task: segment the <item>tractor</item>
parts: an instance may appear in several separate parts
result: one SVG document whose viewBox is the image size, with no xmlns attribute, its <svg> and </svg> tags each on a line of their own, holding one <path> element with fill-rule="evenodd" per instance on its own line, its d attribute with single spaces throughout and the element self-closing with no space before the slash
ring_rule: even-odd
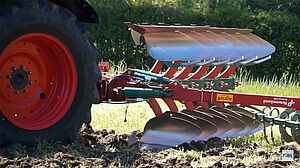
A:
<svg viewBox="0 0 300 168">
<path fill-rule="evenodd" d="M 38 139 L 53 142 L 57 141 L 70 142 L 76 139 L 78 131 L 83 125 L 91 123 L 91 104 L 106 103 L 132 103 L 144 101 L 149 104 L 156 116 L 148 121 L 144 129 L 143 136 L 139 141 L 142 146 L 149 148 L 165 148 L 174 147 L 186 142 L 197 140 L 205 141 L 213 137 L 223 138 L 255 133 L 271 125 L 279 125 L 282 140 L 288 142 L 295 141 L 300 143 L 300 98 L 268 95 L 262 95 L 230 92 L 240 84 L 231 77 L 238 66 L 245 66 L 258 64 L 271 59 L 271 55 L 276 49 L 273 45 L 253 34 L 251 29 L 227 28 L 221 28 L 206 26 L 176 24 L 172 25 L 161 23 L 156 25 L 125 23 L 130 29 L 133 40 L 139 46 L 142 35 L 145 40 L 149 55 L 157 60 L 151 70 L 147 71 L 136 69 L 129 69 L 114 75 L 108 74 L 102 76 L 101 71 L 106 72 L 110 66 L 105 61 L 98 66 L 97 61 L 99 53 L 89 38 L 90 34 L 82 23 L 99 23 L 99 17 L 89 3 L 84 0 L 34 0 L 30 1 L 18 0 L 1 0 L 0 23 L 0 146 L 17 143 L 32 144 Z M 157 99 L 161 99 L 168 106 L 169 111 L 163 112 Z M 185 109 L 179 110 L 176 101 L 184 105 Z M 286 132 L 286 128 L 290 128 L 291 133 Z"/>
</svg>

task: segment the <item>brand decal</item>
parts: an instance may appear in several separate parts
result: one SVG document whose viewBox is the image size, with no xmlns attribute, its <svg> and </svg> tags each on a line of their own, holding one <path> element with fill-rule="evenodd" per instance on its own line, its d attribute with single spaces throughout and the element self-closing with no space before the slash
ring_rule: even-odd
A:
<svg viewBox="0 0 300 168">
<path fill-rule="evenodd" d="M 233 95 L 227 94 L 217 94 L 216 99 L 216 101 L 221 102 L 233 102 Z"/>
<path fill-rule="evenodd" d="M 294 104 L 296 103 L 293 101 L 293 99 L 289 101 L 287 100 L 289 99 L 279 98 L 275 98 L 272 100 L 263 100 L 263 103 L 266 104 L 276 104 L 281 105 L 279 104 L 284 105 L 286 105 L 284 106 L 290 107 Z"/>
</svg>

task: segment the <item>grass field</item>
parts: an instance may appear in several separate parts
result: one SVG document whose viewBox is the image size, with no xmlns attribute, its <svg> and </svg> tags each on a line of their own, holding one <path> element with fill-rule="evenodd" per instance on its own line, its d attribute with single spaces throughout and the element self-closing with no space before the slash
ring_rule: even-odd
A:
<svg viewBox="0 0 300 168">
<path fill-rule="evenodd" d="M 129 133 L 135 130 L 143 131 L 143 129 L 147 121 L 154 116 L 153 112 L 149 106 L 146 102 L 139 102 L 141 103 L 129 104 L 105 104 L 93 105 L 92 110 L 92 122 L 91 124 L 94 129 L 113 129 L 119 132 L 125 133 Z M 242 76 L 236 77 L 242 84 L 236 88 L 235 92 L 272 95 L 287 96 L 297 97 L 300 96 L 300 88 L 299 84 L 291 82 L 284 82 L 273 80 L 268 81 L 266 80 L 255 80 L 251 78 L 247 77 L 247 80 Z M 245 145 L 257 142 L 267 147 L 271 147 L 274 146 L 273 144 L 267 144 L 264 138 L 263 133 L 261 130 L 260 132 L 247 136 L 242 136 L 235 138 L 227 139 L 230 141 L 236 143 L 240 145 Z M 274 129 L 275 145 L 276 146 L 280 145 L 281 141 L 278 129 L 275 127 Z M 162 106 L 163 111 L 168 110 L 167 106 L 162 103 L 164 102 L 159 101 Z M 127 122 L 124 122 L 125 116 L 127 110 Z M 268 134 L 270 134 L 270 128 L 267 128 Z"/>
</svg>

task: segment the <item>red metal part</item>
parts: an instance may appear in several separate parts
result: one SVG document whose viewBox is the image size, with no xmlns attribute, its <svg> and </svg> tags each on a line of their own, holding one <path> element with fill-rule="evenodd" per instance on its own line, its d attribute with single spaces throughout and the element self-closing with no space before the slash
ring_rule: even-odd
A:
<svg viewBox="0 0 300 168">
<path fill-rule="evenodd" d="M 179 67 L 169 67 L 163 75 L 163 77 L 170 78 L 170 79 L 173 78 L 175 73 L 177 72 L 178 68 Z M 172 64 L 177 64 L 181 62 L 177 61 Z"/>
<path fill-rule="evenodd" d="M 199 79 L 203 77 L 204 78 L 209 78 L 211 79 L 217 77 L 221 71 L 222 71 L 223 67 L 214 67 L 205 77 L 204 75 L 207 71 L 209 67 L 210 66 L 200 66 L 195 73 L 191 73 L 194 67 L 184 67 L 184 69 L 179 72 L 178 75 L 173 75 L 178 71 L 178 67 L 172 67 L 168 68 L 166 72 L 164 72 L 163 76 L 168 78 L 181 79 Z M 163 66 L 163 62 L 161 61 L 156 61 L 156 62 L 150 71 L 151 72 L 156 73 L 158 74 L 161 70 Z M 220 76 L 228 78 L 235 70 L 237 66 L 229 66 Z M 174 101 L 173 101 L 169 99 L 163 99 L 164 101 L 172 111 L 179 111 L 174 109 L 178 109 Z M 190 109 L 194 109 L 195 108 L 192 102 L 187 102 L 183 104 L 185 104 L 186 108 Z M 199 105 L 206 107 L 209 105 L 205 102 L 198 102 Z M 151 98 L 151 102 L 148 102 L 151 107 L 151 103 L 159 104 L 156 100 Z M 219 103 L 216 104 L 219 106 L 223 106 L 223 104 Z M 181 62 L 174 62 L 175 64 Z"/>
<path fill-rule="evenodd" d="M 158 74 L 161 70 L 163 68 L 164 64 L 162 61 L 159 61 L 157 60 L 150 71 L 150 72 Z"/>
<path fill-rule="evenodd" d="M 177 72 L 178 68 L 179 67 L 169 67 L 166 71 L 162 76 L 168 78 L 175 78 L 174 75 Z M 175 100 L 167 99 L 163 99 L 165 103 L 166 103 L 170 110 L 174 110 L 178 111 L 178 109 L 174 101 Z M 176 64 L 181 63 L 178 61 L 172 63 Z"/>
<path fill-rule="evenodd" d="M 72 103 L 76 92 L 77 82 L 77 70 L 73 58 L 71 54 L 63 43 L 54 37 L 50 35 L 39 33 L 32 33 L 21 36 L 9 44 L 0 56 L 0 108 L 5 118 L 18 127 L 28 130 L 40 130 L 51 126 L 57 122 L 66 114 Z"/>
<path fill-rule="evenodd" d="M 108 72 L 110 67 L 109 62 L 101 62 L 99 66 L 98 66 L 102 73 L 103 72 Z"/>
<path fill-rule="evenodd" d="M 106 75 L 102 77 L 102 80 L 100 85 L 98 82 L 98 87 L 100 94 L 101 101 L 106 101 L 110 102 L 110 101 L 114 102 L 126 101 L 126 97 L 125 97 L 120 94 L 115 89 L 119 88 L 123 88 L 123 89 L 127 87 L 136 88 L 147 88 L 157 90 L 163 90 L 166 88 L 163 86 L 152 86 L 145 84 L 132 82 L 132 72 L 133 74 L 134 70 L 129 69 L 124 72 L 119 74 L 119 75 L 114 76 Z M 149 101 L 152 102 L 157 100 L 152 100 L 154 101 Z"/>
<path fill-rule="evenodd" d="M 222 70 L 224 68 L 221 66 L 215 66 L 209 73 L 204 76 L 203 75 L 202 79 L 212 79 L 217 77 Z M 209 107 L 209 105 L 205 102 L 201 102 L 197 101 L 200 106 L 200 104 L 205 107 Z M 186 104 L 186 108 L 190 109 L 194 109 L 195 108 L 191 102 L 188 106 Z M 211 84 L 209 83 L 207 83 L 207 88 L 211 88 Z M 203 69 L 205 70 L 206 68 L 206 71 L 209 67 L 207 66 L 208 67 Z M 221 105 L 219 104 L 218 104 L 219 106 Z M 202 74 L 204 75 L 204 73 Z"/>
<path fill-rule="evenodd" d="M 107 89 L 109 84 L 109 80 L 110 82 L 112 78 L 109 76 L 102 76 L 102 78 L 101 82 L 99 82 L 97 83 L 97 87 L 99 91 L 100 102 L 99 103 L 103 101 L 107 101 L 107 94 L 108 96 Z"/>
<path fill-rule="evenodd" d="M 184 103 L 186 108 L 191 110 L 195 110 L 195 108 L 194 104 L 190 101 L 189 101 L 185 103 Z"/>
<path fill-rule="evenodd" d="M 126 98 L 116 92 L 116 88 L 124 88 L 128 87 L 137 88 L 144 88 L 163 91 L 167 90 L 171 92 L 171 96 L 166 98 L 160 97 L 156 98 L 163 98 L 164 101 L 172 111 L 179 111 L 174 101 L 177 100 L 185 105 L 189 109 L 195 109 L 193 102 L 198 102 L 199 106 L 208 107 L 207 103 L 211 103 L 221 107 L 223 107 L 224 103 L 233 104 L 252 105 L 263 106 L 267 106 L 289 108 L 300 109 L 300 98 L 279 96 L 274 96 L 260 95 L 240 93 L 234 93 L 226 91 L 214 91 L 194 89 L 182 84 L 178 81 L 174 81 L 166 85 L 151 86 L 146 84 L 136 83 L 131 82 L 132 75 L 134 70 L 129 69 L 120 75 L 113 78 L 109 83 L 106 83 L 102 86 L 107 86 L 106 95 L 101 95 L 101 99 L 114 101 L 125 101 Z M 150 106 L 153 110 L 156 116 L 162 115 L 162 111 L 160 107 L 158 102 L 153 98 L 149 98 L 148 102 Z M 236 67 L 232 67 L 227 69 L 223 74 L 229 74 L 233 72 L 233 71 L 229 69 L 233 69 Z M 104 81 L 108 81 L 108 78 L 105 78 Z M 226 73 L 230 71 L 230 73 Z"/>
<path fill-rule="evenodd" d="M 154 98 L 150 98 L 147 102 L 153 110 L 156 116 L 160 116 L 162 113 L 162 111 L 160 107 L 156 107 L 160 105 L 159 104 Z M 163 67 L 164 63 L 161 61 L 156 61 L 154 65 L 150 71 L 150 72 L 154 73 L 159 74 Z M 178 111 L 177 105 L 175 103 L 172 99 L 164 98 L 163 99 L 163 100 L 167 105 L 171 111 Z M 167 69 L 167 70 L 163 75 L 164 77 L 168 77 L 169 78 L 173 77 L 175 73 L 176 73 L 178 68 L 173 68 L 171 67 Z M 177 63 L 179 63 L 178 61 Z"/>
<path fill-rule="evenodd" d="M 162 115 L 162 111 L 159 104 L 158 103 L 154 98 L 152 98 L 147 101 L 150 106 L 154 112 L 155 114 L 155 116 L 159 116 Z"/>
<path fill-rule="evenodd" d="M 228 68 L 217 77 L 221 78 L 229 78 L 235 71 L 237 67 L 238 66 L 228 66 L 230 67 L 226 67 Z"/>
<path fill-rule="evenodd" d="M 208 74 L 203 77 L 204 78 L 209 79 L 213 79 L 222 71 L 223 67 L 221 66 L 215 66 Z"/>
<path fill-rule="evenodd" d="M 140 85 L 135 83 L 131 83 L 131 77 L 132 71 L 129 69 L 120 75 L 113 78 L 108 78 L 105 75 L 102 79 L 102 85 L 98 86 L 99 92 L 101 99 L 101 101 L 126 101 L 126 97 L 119 95 L 119 93 L 115 92 L 114 89 L 117 88 L 133 87 L 138 88 L 151 88 L 161 90 L 165 89 L 162 87 L 151 87 L 147 85 Z M 162 113 L 162 111 L 159 104 L 156 100 L 155 98 L 151 98 L 147 100 L 147 102 L 154 112 L 156 116 L 160 116 Z M 165 101 L 169 107 L 173 109 L 177 108 L 175 103 L 171 103 L 172 99 L 170 99 L 165 100 Z M 156 64 L 158 68 L 153 68 L 157 70 L 153 70 L 157 72 L 160 66 L 161 66 L 161 62 L 156 62 Z"/>
<path fill-rule="evenodd" d="M 174 101 L 174 100 L 167 98 L 162 98 L 165 103 L 166 103 L 170 110 L 171 111 L 178 111 L 178 108 Z"/>
<path fill-rule="evenodd" d="M 300 98 L 292 97 L 277 96 L 261 95 L 255 94 L 237 93 L 218 91 L 214 91 L 202 90 L 204 91 L 183 87 L 179 82 L 175 81 L 171 83 L 167 86 L 172 90 L 172 99 L 180 101 L 191 102 L 197 101 L 201 102 L 222 103 L 229 103 L 246 105 L 269 106 L 274 107 L 293 108 L 297 110 L 300 110 Z"/>
<path fill-rule="evenodd" d="M 160 107 L 158 102 L 153 98 L 150 98 L 147 102 L 154 112 L 156 116 L 160 116 L 162 113 L 162 111 Z M 161 61 L 159 61 L 157 60 L 150 71 L 150 72 L 154 73 L 159 74 L 162 69 L 164 65 L 165 64 Z M 167 101 L 166 103 L 168 104 Z"/>
<path fill-rule="evenodd" d="M 194 67 L 184 67 L 182 71 L 176 76 L 175 75 L 174 79 L 183 79 L 187 78 L 192 71 Z"/>
<path fill-rule="evenodd" d="M 210 71 L 207 75 L 203 77 L 203 76 L 209 67 L 207 66 L 200 66 L 195 73 L 191 73 L 194 67 L 184 67 L 179 73 L 177 67 L 171 67 L 167 69 L 168 70 L 161 75 L 164 77 L 178 79 L 187 79 L 187 80 L 191 79 L 210 78 L 214 78 L 219 75 L 219 76 L 225 77 L 229 76 L 233 73 L 236 68 L 235 66 L 229 67 L 220 75 L 221 70 L 222 72 L 223 67 L 216 67 Z M 114 92 L 113 89 L 119 87 L 137 87 L 148 88 L 149 86 L 128 85 L 130 74 L 127 74 L 127 70 L 125 73 L 111 81 L 109 85 L 108 89 L 101 89 L 102 94 L 100 96 L 102 101 L 106 101 L 110 100 L 115 101 L 125 101 L 126 98 L 118 95 L 118 93 Z M 152 107 L 156 114 L 161 114 L 161 109 L 156 105 L 160 105 L 155 98 L 150 98 L 147 103 Z M 178 108 L 174 100 L 167 98 L 163 98 L 163 100 L 167 105 L 171 111 L 178 111 Z M 152 73 L 160 73 L 164 64 L 162 61 L 157 61 L 154 65 L 151 70 Z M 195 109 L 193 102 L 185 102 L 186 108 L 191 109 Z M 103 87 L 108 86 L 108 81 L 112 80 L 110 79 L 103 78 L 102 83 Z M 209 107 L 207 102 L 202 102 L 195 100 L 200 105 L 204 107 Z M 223 106 L 223 103 L 215 103 L 219 106 Z M 175 75 L 176 71 L 179 74 Z M 180 62 L 174 62 L 175 64 Z"/>
<path fill-rule="evenodd" d="M 202 66 L 200 67 L 199 67 L 195 73 L 188 78 L 186 79 L 198 79 L 202 78 L 209 68 L 209 66 Z"/>
</svg>

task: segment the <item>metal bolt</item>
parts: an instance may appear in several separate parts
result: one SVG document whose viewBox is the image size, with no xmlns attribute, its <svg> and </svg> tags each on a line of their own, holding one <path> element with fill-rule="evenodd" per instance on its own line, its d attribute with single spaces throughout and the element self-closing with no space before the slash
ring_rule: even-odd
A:
<svg viewBox="0 0 300 168">
<path fill-rule="evenodd" d="M 23 90 L 23 92 L 27 93 L 25 92 L 29 91 L 25 88 Z"/>
<path fill-rule="evenodd" d="M 11 68 L 12 70 L 16 70 L 16 67 L 12 66 Z"/>
<path fill-rule="evenodd" d="M 19 94 L 20 92 L 17 90 L 15 90 L 15 94 Z"/>
<path fill-rule="evenodd" d="M 11 79 L 11 75 L 6 75 L 6 78 Z"/>
<path fill-rule="evenodd" d="M 30 75 L 32 72 L 30 71 L 26 71 L 28 72 L 26 73 Z"/>
<path fill-rule="evenodd" d="M 175 87 L 177 84 L 178 83 L 174 83 Z"/>
<path fill-rule="evenodd" d="M 129 76 L 131 73 L 131 71 L 128 71 Z"/>
<path fill-rule="evenodd" d="M 29 79 L 28 84 L 32 84 L 32 81 L 30 80 Z"/>
<path fill-rule="evenodd" d="M 180 102 L 183 104 L 186 102 L 183 100 Z"/>
<path fill-rule="evenodd" d="M 24 69 L 26 67 L 23 65 L 18 66 L 22 69 Z"/>
<path fill-rule="evenodd" d="M 12 88 L 13 87 L 10 83 L 8 86 L 8 88 Z"/>
</svg>

